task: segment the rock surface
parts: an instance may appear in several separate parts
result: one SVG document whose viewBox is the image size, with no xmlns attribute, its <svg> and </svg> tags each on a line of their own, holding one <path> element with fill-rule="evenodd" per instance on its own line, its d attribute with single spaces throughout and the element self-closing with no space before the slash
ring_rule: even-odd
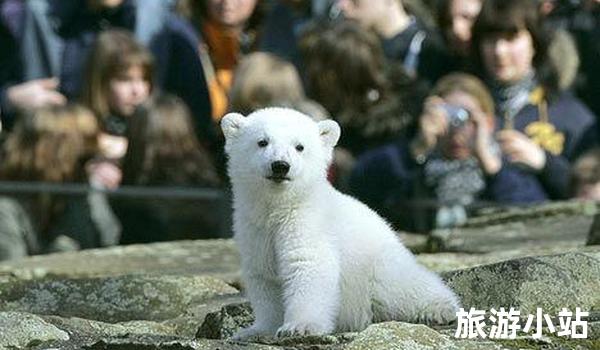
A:
<svg viewBox="0 0 600 350">
<path fill-rule="evenodd" d="M 45 321 L 38 316 L 11 312 L 0 312 L 0 348 L 23 348 L 35 346 L 44 342 L 57 341 L 70 341 L 68 333 Z"/>
<path fill-rule="evenodd" d="M 508 209 L 500 212 L 495 211 L 480 217 L 471 218 L 464 226 L 452 229 L 436 230 L 432 232 L 428 244 L 428 250 L 434 252 L 449 252 L 482 253 L 520 249 L 560 248 L 569 249 L 585 246 L 592 226 L 594 215 L 599 211 L 594 203 L 561 202 L 525 209 Z"/>
<path fill-rule="evenodd" d="M 35 257 L 0 264 L 0 349 L 223 349 L 300 349 L 305 350 L 380 349 L 600 349 L 600 246 L 585 246 L 597 208 L 593 203 L 555 203 L 539 207 L 494 211 L 473 219 L 447 236 L 438 235 L 428 242 L 424 236 L 400 232 L 400 238 L 414 251 L 421 252 L 436 246 L 446 252 L 419 254 L 418 261 L 433 270 L 440 272 L 461 298 L 464 306 L 485 310 L 502 306 L 518 308 L 524 316 L 540 306 L 546 314 L 555 314 L 559 309 L 581 307 L 590 312 L 587 340 L 562 339 L 547 331 L 541 339 L 535 339 L 529 334 L 521 333 L 516 340 L 455 339 L 456 325 L 435 327 L 397 322 L 375 324 L 360 332 L 318 336 L 256 339 L 249 343 L 237 343 L 227 339 L 238 329 L 250 324 L 252 317 L 249 305 L 239 293 L 239 254 L 231 240 L 188 241 L 129 246 Z"/>
<path fill-rule="evenodd" d="M 174 318 L 183 314 L 194 305 L 198 305 L 218 296 L 238 294 L 237 290 L 224 282 L 213 277 L 173 276 L 137 276 L 133 275 L 101 278 L 22 280 L 12 280 L 0 284 L 0 311 L 16 311 L 44 315 L 55 315 L 65 317 L 77 317 L 108 322 L 120 322 L 134 320 L 149 320 L 160 321 Z"/>
<path fill-rule="evenodd" d="M 211 313 L 206 316 L 203 323 L 196 334 L 196 338 L 217 339 L 227 339 L 233 336 L 237 330 L 250 326 L 254 320 L 250 303 L 246 302 L 244 303 L 227 305 L 217 312 Z"/>
<path fill-rule="evenodd" d="M 474 308 L 485 310 L 514 307 L 524 314 L 535 314 L 537 307 L 542 308 L 544 312 L 556 315 L 564 307 L 573 310 L 577 307 L 587 310 L 595 310 L 600 312 L 600 252 L 594 253 L 570 253 L 557 255 L 521 258 L 447 273 L 443 275 L 449 285 L 459 296 L 465 309 Z"/>
<path fill-rule="evenodd" d="M 25 259 L 0 263 L 0 273 L 16 275 L 23 278 L 38 278 L 47 275 L 59 275 L 71 277 L 90 277 L 113 276 L 135 274 L 188 275 L 208 275 L 228 281 L 233 281 L 238 278 L 239 270 L 239 255 L 233 240 L 202 240 L 198 241 L 183 241 L 138 245 L 120 246 L 108 248 L 30 257 Z"/>
<path fill-rule="evenodd" d="M 600 214 L 596 214 L 594 217 L 593 222 L 591 226 L 586 244 L 589 245 L 600 245 Z"/>
</svg>

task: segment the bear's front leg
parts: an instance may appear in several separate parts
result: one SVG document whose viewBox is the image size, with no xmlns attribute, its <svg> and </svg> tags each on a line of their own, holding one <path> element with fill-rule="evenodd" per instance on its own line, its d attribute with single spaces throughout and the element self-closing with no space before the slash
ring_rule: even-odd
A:
<svg viewBox="0 0 600 350">
<path fill-rule="evenodd" d="M 281 287 L 277 282 L 265 278 L 259 275 L 251 275 L 245 278 L 246 286 L 246 295 L 251 304 L 255 318 L 254 323 L 250 327 L 239 330 L 232 338 L 234 340 L 243 341 L 253 337 L 268 336 L 274 336 L 278 328 L 283 322 L 283 308 L 281 298 Z"/>
<path fill-rule="evenodd" d="M 279 249 L 279 271 L 283 281 L 284 324 L 277 330 L 277 337 L 300 335 L 318 335 L 334 332 L 340 303 L 340 288 L 339 284 L 340 274 L 339 259 L 331 248 L 323 243 L 315 243 L 287 241 L 287 249 Z"/>
</svg>

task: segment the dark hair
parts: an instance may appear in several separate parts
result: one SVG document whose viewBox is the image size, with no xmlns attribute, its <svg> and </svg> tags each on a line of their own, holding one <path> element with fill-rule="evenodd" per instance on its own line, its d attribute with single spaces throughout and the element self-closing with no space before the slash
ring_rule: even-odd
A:
<svg viewBox="0 0 600 350">
<path fill-rule="evenodd" d="M 306 32 L 302 40 L 301 47 L 305 60 L 307 83 L 307 91 L 310 97 L 320 103 L 329 111 L 334 114 L 349 107 L 356 110 L 365 111 L 378 100 L 387 96 L 391 87 L 391 83 L 386 75 L 386 61 L 380 40 L 375 34 L 364 29 L 354 21 L 347 20 L 333 24 L 321 24 Z M 371 90 L 380 95 L 378 99 L 368 98 Z"/>
<path fill-rule="evenodd" d="M 202 22 L 206 20 L 208 15 L 206 0 L 179 0 L 176 9 L 179 14 L 194 24 L 197 28 L 201 28 Z M 255 8 L 252 14 L 245 24 L 245 31 L 254 37 L 252 41 L 256 41 L 256 37 L 259 35 L 260 27 L 268 10 L 268 5 L 269 1 L 257 0 Z"/>
<path fill-rule="evenodd" d="M 450 38 L 454 21 L 452 14 L 452 6 L 456 0 L 438 0 L 436 19 L 438 28 L 444 39 L 446 42 Z M 483 5 L 484 0 L 479 0 Z"/>
<path fill-rule="evenodd" d="M 127 136 L 129 144 L 123 162 L 123 183 L 127 185 L 179 185 L 216 186 L 219 182 L 216 171 L 208 153 L 200 145 L 195 134 L 188 108 L 179 98 L 168 95 L 152 98 L 138 108 L 130 119 Z"/>
<path fill-rule="evenodd" d="M 423 94 L 422 86 L 409 78 L 400 63 L 388 61 L 384 54 L 380 39 L 376 34 L 365 29 L 353 21 L 345 20 L 337 23 L 326 24 L 310 29 L 302 39 L 300 48 L 305 58 L 307 95 L 323 106 L 341 125 L 346 135 L 339 144 L 356 154 L 394 139 L 414 125 Z"/>
<path fill-rule="evenodd" d="M 536 1 L 532 0 L 485 0 L 482 9 L 473 27 L 473 54 L 477 68 L 481 73 L 485 72 L 481 50 L 483 41 L 489 36 L 502 35 L 512 35 L 524 29 L 528 31 L 532 37 L 535 53 L 532 64 L 536 71 L 537 78 L 547 91 L 548 94 L 553 94 L 558 91 L 558 73 L 550 62 L 548 51 L 552 37 L 552 33 L 542 25 L 542 19 L 539 14 Z"/>
<path fill-rule="evenodd" d="M 453 21 L 451 13 L 451 7 L 454 0 L 439 0 L 438 5 L 437 21 L 438 27 L 440 31 L 444 38 L 448 38 L 448 34 L 452 27 Z"/>
<path fill-rule="evenodd" d="M 97 119 L 88 109 L 78 105 L 69 104 L 65 106 L 53 106 L 41 108 L 25 114 L 16 122 L 14 130 L 10 133 L 2 146 L 2 153 L 0 169 L 0 179 L 8 181 L 22 181 L 33 182 L 42 181 L 54 183 L 85 182 L 85 165 L 87 161 L 97 155 L 98 151 L 97 139 L 100 131 Z M 48 230 L 65 209 L 66 199 L 57 194 L 39 193 L 31 196 L 20 194 L 15 197 L 24 200 L 25 207 L 40 233 L 40 237 L 48 242 L 52 239 Z"/>
<path fill-rule="evenodd" d="M 87 108 L 72 103 L 65 106 L 53 106 L 41 108 L 23 115 L 17 120 L 13 132 L 9 134 L 2 147 L 2 163 L 0 167 L 0 179 L 12 181 L 43 181 L 55 183 L 85 181 L 83 166 L 85 162 L 97 154 L 98 150 L 97 139 L 100 131 L 97 119 Z"/>
</svg>

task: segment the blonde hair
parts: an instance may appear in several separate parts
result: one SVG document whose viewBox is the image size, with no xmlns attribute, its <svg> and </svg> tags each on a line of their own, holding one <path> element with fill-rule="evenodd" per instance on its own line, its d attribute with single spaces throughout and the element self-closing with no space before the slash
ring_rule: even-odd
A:
<svg viewBox="0 0 600 350">
<path fill-rule="evenodd" d="M 278 57 L 268 53 L 258 52 L 250 54 L 243 58 L 235 72 L 233 84 L 230 93 L 230 99 L 229 110 L 246 114 L 251 112 L 257 109 L 270 106 L 296 102 L 304 99 L 304 92 L 301 79 L 295 67 L 290 63 Z"/>
<path fill-rule="evenodd" d="M 138 66 L 142 68 L 145 80 L 150 84 L 150 90 L 152 90 L 153 76 L 154 66 L 152 54 L 141 44 L 136 41 L 132 34 L 124 30 L 107 30 L 99 35 L 90 53 L 85 74 L 85 83 L 82 90 L 82 103 L 91 109 L 94 114 L 102 121 L 110 114 L 109 98 L 108 97 L 110 80 L 125 72 L 132 67 Z"/>
<path fill-rule="evenodd" d="M 434 87 L 431 94 L 437 96 L 444 97 L 454 92 L 459 91 L 467 94 L 476 99 L 482 110 L 488 117 L 493 117 L 495 109 L 493 99 L 489 91 L 481 80 L 472 75 L 463 73 L 452 73 L 445 76 L 438 81 Z"/>
<path fill-rule="evenodd" d="M 97 138 L 100 131 L 96 117 L 87 109 L 78 105 L 68 105 L 66 106 L 56 106 L 44 108 L 23 116 L 17 123 L 14 130 L 8 137 L 3 146 L 3 156 L 0 174 L 2 179 L 17 181 L 33 181 L 66 182 L 82 180 L 83 165 L 85 161 L 95 155 L 97 151 Z"/>
</svg>

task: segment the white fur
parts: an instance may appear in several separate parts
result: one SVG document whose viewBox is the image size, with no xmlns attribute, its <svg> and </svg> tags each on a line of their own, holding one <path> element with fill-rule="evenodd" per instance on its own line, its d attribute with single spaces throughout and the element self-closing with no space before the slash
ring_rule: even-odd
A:
<svg viewBox="0 0 600 350">
<path fill-rule="evenodd" d="M 239 114 L 229 114 L 223 118 L 222 126 L 226 139 L 226 151 L 229 157 L 229 173 L 233 187 L 234 205 L 234 236 L 241 253 L 243 277 L 256 320 L 254 324 L 236 335 L 237 340 L 259 335 L 323 334 L 338 331 L 360 331 L 374 321 L 399 320 L 419 322 L 446 323 L 454 319 L 459 304 L 457 298 L 438 276 L 416 263 L 412 254 L 404 247 L 385 220 L 360 202 L 335 190 L 326 179 L 327 169 L 340 134 L 339 126 L 333 121 L 314 122 L 308 117 L 292 109 L 270 108 L 257 111 L 246 117 Z M 291 166 L 289 180 L 278 184 L 268 179 L 273 161 L 287 161 Z M 262 148 L 257 145 L 260 140 L 268 140 L 268 146 Z M 298 144 L 305 146 L 301 153 L 295 148 Z"/>
</svg>

